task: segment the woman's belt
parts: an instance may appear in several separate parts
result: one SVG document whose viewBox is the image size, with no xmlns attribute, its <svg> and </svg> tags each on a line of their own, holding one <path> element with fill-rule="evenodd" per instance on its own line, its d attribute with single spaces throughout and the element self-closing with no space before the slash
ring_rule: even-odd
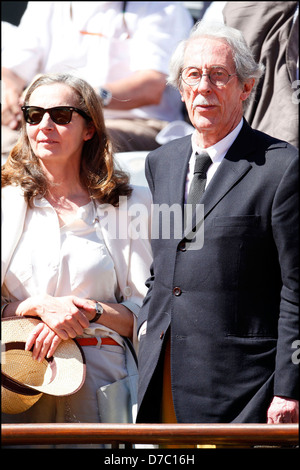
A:
<svg viewBox="0 0 300 470">
<path fill-rule="evenodd" d="M 99 344 L 104 345 L 109 345 L 120 346 L 120 344 L 113 339 L 109 337 L 98 337 L 100 338 L 94 337 L 88 337 L 86 338 L 76 338 L 77 343 L 81 346 L 94 346 Z"/>
</svg>

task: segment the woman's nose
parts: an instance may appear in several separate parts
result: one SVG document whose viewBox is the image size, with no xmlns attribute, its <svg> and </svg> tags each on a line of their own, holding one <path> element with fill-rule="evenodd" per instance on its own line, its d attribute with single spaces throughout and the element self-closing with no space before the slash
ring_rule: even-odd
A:
<svg viewBox="0 0 300 470">
<path fill-rule="evenodd" d="M 49 113 L 47 112 L 45 112 L 41 121 L 39 124 L 39 127 L 42 128 L 53 128 L 54 124 L 54 123 L 51 118 Z"/>
</svg>

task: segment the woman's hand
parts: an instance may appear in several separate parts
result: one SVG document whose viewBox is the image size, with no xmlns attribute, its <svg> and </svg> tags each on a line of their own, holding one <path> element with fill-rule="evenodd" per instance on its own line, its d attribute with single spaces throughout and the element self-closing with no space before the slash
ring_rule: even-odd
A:
<svg viewBox="0 0 300 470">
<path fill-rule="evenodd" d="M 27 339 L 25 346 L 25 350 L 28 351 L 33 347 L 32 354 L 32 358 L 40 363 L 45 357 L 50 358 L 54 353 L 58 346 L 62 342 L 61 338 L 57 335 L 45 323 L 41 322 L 35 326 Z"/>
<path fill-rule="evenodd" d="M 38 296 L 31 297 L 22 302 L 20 302 L 16 309 L 15 314 L 19 316 L 37 316 L 55 332 L 63 341 L 83 334 L 83 330 L 89 326 L 89 320 L 82 310 L 75 305 L 75 301 L 79 299 L 74 296 L 54 297 L 46 294 Z"/>
</svg>

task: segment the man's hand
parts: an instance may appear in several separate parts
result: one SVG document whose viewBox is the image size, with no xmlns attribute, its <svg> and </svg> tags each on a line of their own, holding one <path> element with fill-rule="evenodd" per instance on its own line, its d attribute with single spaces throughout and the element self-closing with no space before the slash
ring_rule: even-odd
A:
<svg viewBox="0 0 300 470">
<path fill-rule="evenodd" d="M 299 401 L 275 396 L 272 401 L 267 413 L 267 419 L 268 424 L 291 423 L 299 423 Z"/>
</svg>

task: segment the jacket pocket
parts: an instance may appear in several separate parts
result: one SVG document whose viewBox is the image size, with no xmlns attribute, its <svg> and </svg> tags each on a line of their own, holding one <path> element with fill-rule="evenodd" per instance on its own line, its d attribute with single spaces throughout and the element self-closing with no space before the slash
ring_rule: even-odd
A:
<svg viewBox="0 0 300 470">
<path fill-rule="evenodd" d="M 244 215 L 242 216 L 235 216 L 229 217 L 225 216 L 217 217 L 214 220 L 214 226 L 219 227 L 224 227 L 228 226 L 235 227 L 257 227 L 260 223 L 261 217 L 256 215 Z"/>
</svg>

